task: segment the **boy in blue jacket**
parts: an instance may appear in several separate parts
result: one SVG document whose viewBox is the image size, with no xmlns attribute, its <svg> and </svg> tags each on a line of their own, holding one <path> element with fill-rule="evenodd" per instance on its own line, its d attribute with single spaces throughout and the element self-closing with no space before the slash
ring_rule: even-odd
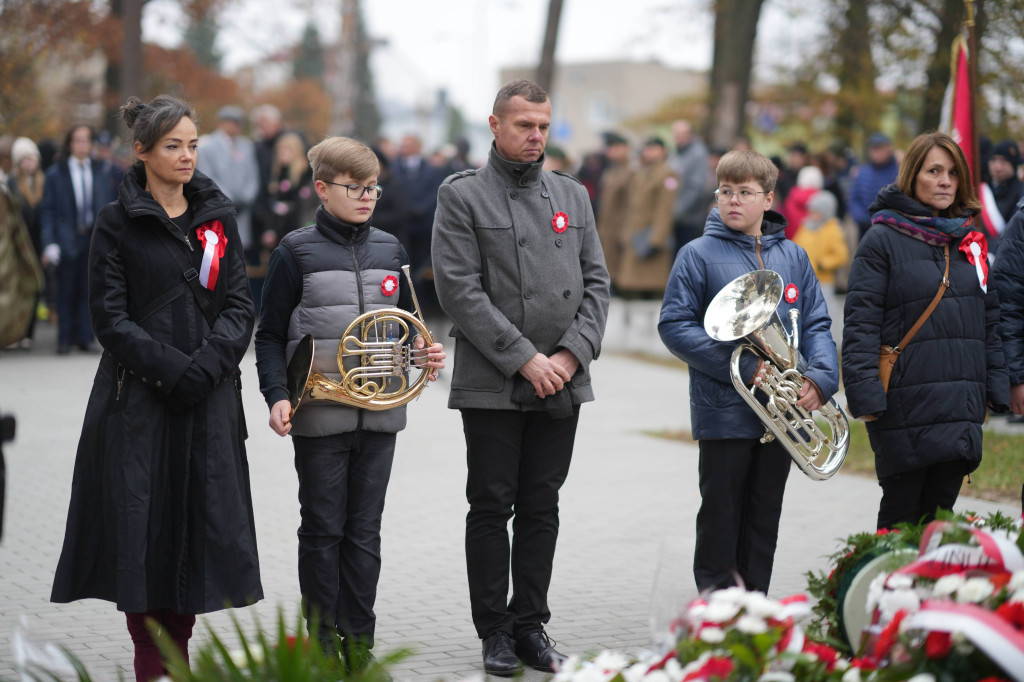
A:
<svg viewBox="0 0 1024 682">
<path fill-rule="evenodd" d="M 769 269 L 782 275 L 786 293 L 778 313 L 785 320 L 791 307 L 800 310 L 800 349 L 808 364 L 798 403 L 809 410 L 818 409 L 838 389 L 838 361 L 825 302 L 806 251 L 784 237 L 785 217 L 771 210 L 778 171 L 768 158 L 753 151 L 734 151 L 723 156 L 717 167 L 716 207 L 710 212 L 702 236 L 684 246 L 677 255 L 666 290 L 659 323 L 660 338 L 671 351 L 689 365 L 692 433 L 699 443 L 699 484 L 702 502 L 697 518 L 694 577 L 701 592 L 737 584 L 766 593 L 770 583 L 784 491 L 791 463 L 788 453 L 778 442 L 760 443 L 766 427 L 731 384 L 729 363 L 736 344 L 714 341 L 702 326 L 709 303 L 728 282 L 752 270 Z M 744 353 L 740 371 L 750 385 L 764 367 L 751 353 Z"/>
</svg>

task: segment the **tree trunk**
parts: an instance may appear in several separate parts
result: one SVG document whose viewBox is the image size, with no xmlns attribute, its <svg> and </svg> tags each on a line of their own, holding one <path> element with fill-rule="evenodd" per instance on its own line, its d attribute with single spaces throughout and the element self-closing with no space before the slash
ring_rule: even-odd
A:
<svg viewBox="0 0 1024 682">
<path fill-rule="evenodd" d="M 943 0 L 940 18 L 940 28 L 936 35 L 936 49 L 926 69 L 927 85 L 923 95 L 920 128 L 922 132 L 938 129 L 941 123 L 941 113 L 943 100 L 951 75 L 952 41 L 960 33 L 966 13 L 966 6 L 964 0 Z M 975 59 L 977 55 L 970 55 L 971 60 Z"/>
<path fill-rule="evenodd" d="M 710 110 L 705 136 L 710 145 L 729 148 L 745 128 L 745 110 L 749 92 L 754 46 L 758 22 L 763 0 L 714 0 L 715 20 L 713 58 L 709 87 L 711 95 Z"/>
<path fill-rule="evenodd" d="M 550 94 L 553 86 L 555 65 L 554 57 L 556 49 L 558 31 L 563 4 L 563 0 L 549 0 L 547 22 L 540 60 L 536 77 L 538 85 Z"/>
<path fill-rule="evenodd" d="M 124 0 L 123 7 L 123 39 L 121 73 L 122 77 L 122 101 L 126 100 L 128 96 L 134 95 L 140 98 L 144 98 L 143 81 L 142 16 L 142 7 L 145 0 Z"/>
<path fill-rule="evenodd" d="M 869 3 L 864 0 L 848 0 L 844 15 L 844 24 L 839 34 L 836 48 L 841 60 L 837 75 L 840 89 L 837 98 L 838 110 L 835 122 L 837 137 L 851 147 L 878 128 L 878 108 L 875 104 L 875 83 L 877 72 L 871 53 Z"/>
</svg>

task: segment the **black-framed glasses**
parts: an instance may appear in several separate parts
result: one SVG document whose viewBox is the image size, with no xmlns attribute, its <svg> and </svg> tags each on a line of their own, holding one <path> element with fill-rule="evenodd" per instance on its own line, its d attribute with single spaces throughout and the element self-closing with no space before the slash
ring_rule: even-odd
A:
<svg viewBox="0 0 1024 682">
<path fill-rule="evenodd" d="M 741 204 L 750 204 L 754 202 L 757 194 L 766 194 L 766 192 L 757 192 L 746 190 L 717 189 L 714 193 L 716 200 L 719 204 L 728 204 L 735 195 Z"/>
<path fill-rule="evenodd" d="M 361 199 L 365 193 L 369 195 L 371 199 L 378 200 L 382 194 L 383 189 L 380 185 L 366 186 L 355 184 L 344 184 L 327 181 L 323 181 L 327 184 L 346 188 L 346 196 L 350 199 Z"/>
</svg>

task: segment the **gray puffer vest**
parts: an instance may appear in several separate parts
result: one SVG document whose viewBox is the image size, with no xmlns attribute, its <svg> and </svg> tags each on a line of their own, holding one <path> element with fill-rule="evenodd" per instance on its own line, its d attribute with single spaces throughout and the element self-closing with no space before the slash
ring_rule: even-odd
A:
<svg viewBox="0 0 1024 682">
<path fill-rule="evenodd" d="M 392 235 L 368 226 L 355 228 L 335 225 L 335 229 L 313 225 L 289 233 L 280 243 L 294 254 L 302 276 L 302 297 L 290 317 L 286 355 L 289 361 L 304 334 L 312 334 L 315 343 L 314 370 L 328 378 L 339 381 L 338 351 L 341 335 L 357 316 L 366 312 L 387 307 L 397 307 L 402 281 L 402 246 Z M 303 404 L 293 417 L 291 434 L 297 436 L 326 436 L 360 429 L 377 432 L 396 433 L 406 426 L 405 406 L 379 411 L 370 411 L 331 402 L 318 402 L 311 404 Z M 345 367 L 358 365 L 358 359 L 348 358 Z M 318 221 L 329 218 L 322 209 L 317 216 Z"/>
</svg>

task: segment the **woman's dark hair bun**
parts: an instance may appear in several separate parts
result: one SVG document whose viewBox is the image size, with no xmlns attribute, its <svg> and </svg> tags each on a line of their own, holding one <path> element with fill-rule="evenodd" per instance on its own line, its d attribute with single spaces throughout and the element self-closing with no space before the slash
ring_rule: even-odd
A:
<svg viewBox="0 0 1024 682">
<path fill-rule="evenodd" d="M 131 96 L 120 109 L 122 118 L 129 129 L 132 129 L 137 119 L 146 106 L 138 97 Z"/>
</svg>

